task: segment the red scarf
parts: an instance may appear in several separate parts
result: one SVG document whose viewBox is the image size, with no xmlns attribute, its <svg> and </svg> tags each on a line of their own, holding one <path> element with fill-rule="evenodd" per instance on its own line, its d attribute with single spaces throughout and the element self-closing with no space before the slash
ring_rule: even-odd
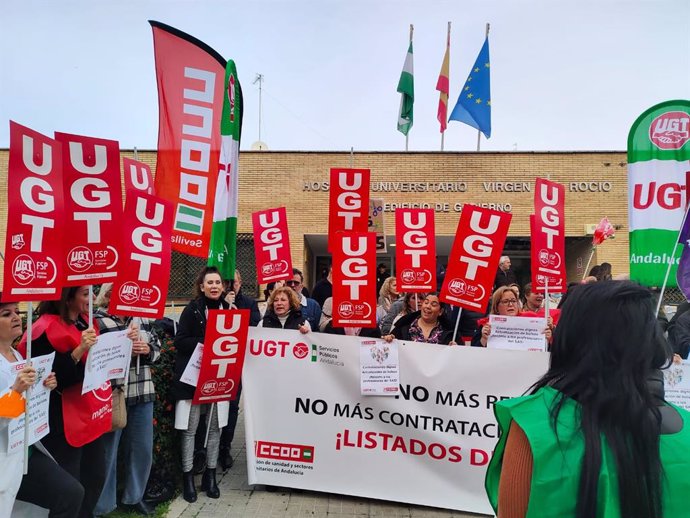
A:
<svg viewBox="0 0 690 518">
<path fill-rule="evenodd" d="M 106 382 L 102 387 L 82 395 L 82 383 L 78 383 L 64 389 L 62 393 L 62 407 L 65 438 L 72 447 L 79 447 L 92 441 L 112 429 L 112 392 L 110 383 Z M 81 341 L 81 331 L 73 324 L 66 323 L 59 315 L 43 314 L 32 326 L 32 336 L 38 338 L 45 334 L 49 342 L 55 351 L 63 354 L 67 354 L 78 347 Z M 26 350 L 26 333 L 18 346 L 19 352 L 25 356 Z M 84 354 L 80 361 L 85 363 L 88 354 Z M 87 315 L 82 315 L 84 321 L 88 321 Z"/>
</svg>

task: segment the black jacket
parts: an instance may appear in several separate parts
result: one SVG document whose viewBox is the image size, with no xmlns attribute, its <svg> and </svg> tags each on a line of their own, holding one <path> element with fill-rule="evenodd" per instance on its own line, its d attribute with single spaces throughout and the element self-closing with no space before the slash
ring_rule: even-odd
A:
<svg viewBox="0 0 690 518">
<path fill-rule="evenodd" d="M 179 381 L 198 343 L 204 341 L 206 322 L 206 307 L 203 297 L 191 301 L 185 308 L 181 314 L 177 329 L 177 333 L 174 339 L 175 355 L 174 375 L 171 390 L 171 398 L 176 401 L 178 400 L 193 399 L 195 387 Z M 221 309 L 229 309 L 228 303 L 221 299 Z"/>
<path fill-rule="evenodd" d="M 267 328 L 289 329 L 296 330 L 305 323 L 306 319 L 302 315 L 301 310 L 291 310 L 286 321 L 284 327 L 275 313 L 271 310 L 267 310 L 263 318 L 262 327 Z"/>
<path fill-rule="evenodd" d="M 412 323 L 421 316 L 421 311 L 415 311 L 400 318 L 395 324 L 392 333 L 396 338 L 403 340 L 411 340 L 409 330 Z M 443 331 L 439 343 L 447 345 L 452 339 L 454 329 L 444 314 L 439 317 L 439 323 Z"/>
<path fill-rule="evenodd" d="M 683 359 L 687 359 L 690 351 L 690 311 L 686 311 L 676 318 L 675 315 L 668 328 L 668 340 L 672 348 L 674 353 L 679 354 Z"/>
<path fill-rule="evenodd" d="M 256 327 L 261 320 L 261 314 L 257 302 L 252 298 L 244 295 L 240 290 L 235 297 L 235 306 L 239 309 L 250 309 L 250 326 Z"/>
</svg>

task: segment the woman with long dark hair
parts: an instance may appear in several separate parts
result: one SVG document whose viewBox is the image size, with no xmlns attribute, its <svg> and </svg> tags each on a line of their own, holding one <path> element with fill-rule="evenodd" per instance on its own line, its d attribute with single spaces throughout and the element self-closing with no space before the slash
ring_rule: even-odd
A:
<svg viewBox="0 0 690 518">
<path fill-rule="evenodd" d="M 669 361 L 671 354 L 656 323 L 653 298 L 649 290 L 626 280 L 582 285 L 574 288 L 565 304 L 552 346 L 550 369 L 532 388 L 531 395 L 496 403 L 495 412 L 502 434 L 487 472 L 486 485 L 490 501 L 499 518 L 515 518 L 543 516 L 563 518 L 654 518 L 688 516 L 690 512 L 687 496 L 690 491 L 690 413 L 664 402 L 662 392 L 650 382 Z"/>
</svg>

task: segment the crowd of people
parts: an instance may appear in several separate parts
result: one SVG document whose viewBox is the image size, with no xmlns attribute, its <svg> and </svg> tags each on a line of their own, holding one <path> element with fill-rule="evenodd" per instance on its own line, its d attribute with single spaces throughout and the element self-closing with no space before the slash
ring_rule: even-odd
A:
<svg viewBox="0 0 690 518">
<path fill-rule="evenodd" d="M 611 267 L 603 265 L 591 277 L 570 286 L 560 309 L 550 309 L 543 333 L 552 353 L 550 371 L 534 385 L 531 395 L 495 407 L 503 433 L 489 471 L 487 489 L 500 518 L 526 515 L 529 502 L 554 492 L 574 491 L 570 508 L 555 496 L 547 497 L 566 517 L 608 516 L 608 505 L 633 511 L 625 517 L 655 517 L 663 514 L 640 514 L 639 509 L 657 510 L 688 483 L 662 487 L 662 471 L 668 459 L 653 445 L 675 445 L 675 432 L 690 433 L 682 424 L 685 413 L 666 404 L 648 381 L 670 360 L 670 353 L 652 314 L 650 291 L 625 281 L 611 281 Z M 38 319 L 32 324 L 32 356 L 56 353 L 52 371 L 40 380 L 50 390 L 50 434 L 30 448 L 28 474 L 22 477 L 23 455 L 8 453 L 8 423 L 12 416 L 0 418 L 0 516 L 9 516 L 15 497 L 49 509 L 51 517 L 102 516 L 121 506 L 146 516 L 154 511 L 143 499 L 152 462 L 153 402 L 157 394 L 150 371 L 160 355 L 160 342 L 150 320 L 110 314 L 107 308 L 113 285 L 103 284 L 97 295 L 93 320 L 89 321 L 89 286 L 67 287 L 59 300 L 42 302 L 37 309 Z M 250 326 L 368 337 L 457 346 L 486 347 L 491 333 L 488 315 L 519 316 L 545 316 L 544 295 L 527 284 L 521 288 L 516 284 L 509 257 L 502 257 L 487 314 L 459 310 L 442 303 L 438 293 L 398 293 L 396 279 L 382 267 L 378 273 L 377 325 L 373 328 L 336 327 L 333 322 L 332 275 L 330 267 L 309 295 L 302 272 L 294 268 L 292 278 L 267 285 L 265 308 L 241 292 L 241 273 L 226 281 L 215 267 L 203 267 L 193 284 L 193 298 L 181 313 L 174 338 L 175 360 L 171 396 L 175 406 L 175 427 L 180 433 L 183 498 L 192 503 L 198 498 L 195 476 L 201 474 L 200 489 L 210 498 L 220 498 L 215 471 L 233 466 L 230 450 L 237 421 L 239 400 L 211 405 L 192 405 L 195 388 L 181 379 L 198 343 L 203 342 L 209 309 L 250 309 Z M 99 335 L 122 330 L 133 345 L 130 369 L 125 378 L 114 380 L 103 391 L 114 401 L 112 430 L 85 427 L 90 394 L 80 395 L 86 360 Z M 12 377 L 6 366 L 21 359 L 27 347 L 17 303 L 2 303 L 0 311 L 0 396 L 16 397 L 39 380 L 35 369 L 27 367 Z M 546 454 L 566 433 L 574 439 L 567 458 L 585 456 L 581 477 L 574 470 L 564 487 L 553 487 L 530 476 L 542 467 L 552 475 L 560 465 Z M 668 335 L 677 352 L 687 357 L 690 345 L 690 302 L 671 324 Z M 543 444 L 532 440 L 536 433 L 545 438 Z M 603 446 L 598 443 L 601 433 L 608 439 Z M 621 489 L 614 491 L 616 471 Z M 124 419 L 114 406 L 122 404 Z M 595 482 L 606 472 L 606 482 Z M 583 416 L 578 430 L 576 415 Z M 543 430 L 552 421 L 553 430 Z"/>
</svg>

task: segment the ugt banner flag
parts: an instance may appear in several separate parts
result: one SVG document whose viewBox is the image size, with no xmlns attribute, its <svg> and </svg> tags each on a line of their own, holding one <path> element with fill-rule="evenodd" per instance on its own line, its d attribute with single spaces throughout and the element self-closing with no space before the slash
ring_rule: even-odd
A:
<svg viewBox="0 0 690 518">
<path fill-rule="evenodd" d="M 566 279 L 565 258 L 565 185 L 541 178 L 537 178 L 534 197 L 535 216 L 530 218 L 531 230 L 532 282 L 534 290 L 543 290 L 547 288 L 549 292 L 565 292 L 567 287 Z"/>
<path fill-rule="evenodd" d="M 52 300 L 59 298 L 64 265 L 63 232 L 65 216 L 62 180 L 62 166 L 61 143 L 10 120 L 10 140 L 7 195 L 8 211 L 4 263 L 4 280 L 2 302 L 16 302 L 28 300 Z"/>
<path fill-rule="evenodd" d="M 238 207 L 238 182 L 239 150 L 242 120 L 242 94 L 234 61 L 229 60 L 226 65 L 224 98 L 220 129 L 221 135 L 221 153 L 214 200 L 213 217 L 213 222 L 208 264 L 217 267 L 223 279 L 234 279 L 236 256 L 236 238 Z"/>
<path fill-rule="evenodd" d="M 675 100 L 658 104 L 645 111 L 633 124 L 628 137 L 628 175 L 630 247 L 630 279 L 647 286 L 662 286 L 669 262 L 673 264 L 667 286 L 676 286 L 676 267 L 681 251 L 679 247 L 675 256 L 671 258 L 687 203 L 686 174 L 690 169 L 690 100 Z"/>
<path fill-rule="evenodd" d="M 219 167 L 221 140 L 219 130 L 223 103 L 225 70 L 227 62 L 220 54 L 198 39 L 167 25 L 154 21 L 150 21 L 153 30 L 155 61 L 159 103 L 159 131 L 155 186 L 157 195 L 174 203 L 174 213 L 172 247 L 176 251 L 204 258 L 208 257 L 213 219 L 213 204 Z"/>
</svg>

